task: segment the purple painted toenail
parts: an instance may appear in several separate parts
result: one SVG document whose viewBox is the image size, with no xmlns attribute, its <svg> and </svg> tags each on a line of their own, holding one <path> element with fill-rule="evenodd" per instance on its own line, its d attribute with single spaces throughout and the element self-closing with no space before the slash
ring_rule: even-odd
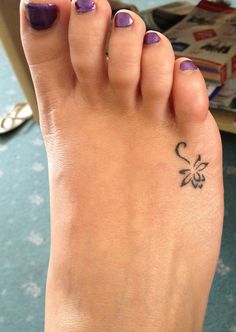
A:
<svg viewBox="0 0 236 332">
<path fill-rule="evenodd" d="M 44 30 L 50 28 L 53 24 L 57 18 L 58 14 L 58 8 L 55 4 L 49 3 L 48 4 L 44 3 L 41 4 L 37 3 L 28 3 L 26 4 L 25 5 L 27 18 L 32 28 L 38 30 Z"/>
<path fill-rule="evenodd" d="M 180 69 L 183 71 L 193 70 L 197 70 L 199 68 L 190 60 L 187 60 L 183 61 L 180 65 Z"/>
<path fill-rule="evenodd" d="M 96 8 L 96 4 L 91 0 L 77 0 L 75 3 L 76 11 L 79 13 L 84 13 L 94 10 Z"/>
<path fill-rule="evenodd" d="M 144 38 L 144 44 L 152 44 L 159 43 L 161 39 L 160 39 L 159 35 L 155 32 L 147 32 Z"/>
<path fill-rule="evenodd" d="M 132 25 L 134 21 L 133 20 L 133 19 L 128 13 L 124 12 L 118 12 L 115 16 L 115 26 L 118 27 L 122 27 L 120 28 L 127 27 L 128 27 Z"/>
</svg>

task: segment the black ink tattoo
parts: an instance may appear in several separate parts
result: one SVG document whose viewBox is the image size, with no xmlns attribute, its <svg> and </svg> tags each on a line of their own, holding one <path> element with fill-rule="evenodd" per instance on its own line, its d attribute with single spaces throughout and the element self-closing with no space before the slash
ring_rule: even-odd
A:
<svg viewBox="0 0 236 332">
<path fill-rule="evenodd" d="M 178 157 L 185 161 L 189 166 L 190 167 L 181 170 L 178 172 L 182 175 L 184 175 L 184 179 L 182 180 L 181 187 L 185 186 L 189 183 L 191 182 L 192 186 L 196 189 L 198 188 L 202 189 L 204 183 L 206 179 L 202 172 L 209 164 L 210 163 L 202 162 L 201 157 L 201 155 L 198 155 L 194 163 L 192 163 L 186 158 L 181 155 L 180 150 L 183 149 L 187 148 L 187 143 L 185 142 L 180 142 L 176 147 L 175 151 Z"/>
</svg>

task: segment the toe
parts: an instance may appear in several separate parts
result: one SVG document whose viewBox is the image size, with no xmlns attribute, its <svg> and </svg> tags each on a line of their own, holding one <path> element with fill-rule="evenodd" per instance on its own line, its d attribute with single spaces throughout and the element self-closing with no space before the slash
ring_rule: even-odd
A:
<svg viewBox="0 0 236 332">
<path fill-rule="evenodd" d="M 196 65 L 190 60 L 185 58 L 179 58 L 175 63 L 174 75 L 173 90 L 173 104 L 177 121 L 179 123 L 202 122 L 207 117 L 209 106 L 209 101 L 205 82 L 203 77 L 200 71 Z"/>
<path fill-rule="evenodd" d="M 78 80 L 81 84 L 81 87 L 87 90 L 92 88 L 93 90 L 96 84 L 96 89 L 99 89 L 99 83 L 104 82 L 107 78 L 107 64 L 105 50 L 106 40 L 110 25 L 111 15 L 111 8 L 107 0 L 96 0 L 95 2 L 92 0 L 76 0 L 72 4 L 71 16 L 69 30 L 69 41 L 72 64 L 77 75 Z"/>
<path fill-rule="evenodd" d="M 55 0 L 50 4 L 44 0 L 36 0 L 28 2 L 21 1 L 20 11 L 21 19 L 21 38 L 25 53 L 31 72 L 37 96 L 43 96 L 43 98 L 38 98 L 40 109 L 53 107 L 49 104 L 53 100 L 58 100 L 58 96 L 65 96 L 73 83 L 74 78 L 73 73 L 73 69 L 71 65 L 68 44 L 68 26 L 70 14 L 70 2 L 62 0 Z"/>
<path fill-rule="evenodd" d="M 140 77 L 140 68 L 144 34 L 146 29 L 143 21 L 139 16 L 132 12 L 127 10 L 122 10 L 117 13 L 114 19 L 112 32 L 109 43 L 109 58 L 108 67 L 109 79 L 115 94 L 119 98 L 117 98 L 120 103 L 131 104 L 136 100 Z"/>
<path fill-rule="evenodd" d="M 163 35 L 154 31 L 148 31 L 145 36 L 144 41 L 144 45 L 142 57 L 142 71 L 141 86 L 143 101 L 146 108 L 151 110 L 151 112 L 155 112 L 155 117 L 164 118 L 168 115 L 167 111 L 168 107 L 170 93 L 172 88 L 174 64 L 175 60 L 173 49 L 168 39 Z"/>
</svg>

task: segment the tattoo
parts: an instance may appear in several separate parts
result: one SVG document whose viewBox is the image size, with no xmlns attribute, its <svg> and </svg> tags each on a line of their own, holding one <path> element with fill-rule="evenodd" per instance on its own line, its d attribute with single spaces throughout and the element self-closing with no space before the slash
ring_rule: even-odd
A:
<svg viewBox="0 0 236 332">
<path fill-rule="evenodd" d="M 192 164 L 185 156 L 184 158 L 181 154 L 181 149 L 186 149 L 187 147 L 187 143 L 185 142 L 180 142 L 176 147 L 175 151 L 177 156 L 186 162 L 189 166 L 190 167 L 181 170 L 178 172 L 182 175 L 184 175 L 184 179 L 182 180 L 181 187 L 185 186 L 190 183 L 192 184 L 193 188 L 197 189 L 198 188 L 202 189 L 204 183 L 206 179 L 202 172 L 209 164 L 210 163 L 202 162 L 201 155 L 198 155 L 195 161 Z"/>
</svg>

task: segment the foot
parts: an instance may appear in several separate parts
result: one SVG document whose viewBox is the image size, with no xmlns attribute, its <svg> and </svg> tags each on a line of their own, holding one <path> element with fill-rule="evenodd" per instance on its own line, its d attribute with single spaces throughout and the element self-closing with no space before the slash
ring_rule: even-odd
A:
<svg viewBox="0 0 236 332">
<path fill-rule="evenodd" d="M 223 215 L 223 192 L 221 143 L 218 129 L 208 109 L 208 99 L 204 81 L 200 72 L 192 62 L 183 58 L 176 60 L 170 43 L 161 33 L 145 32 L 145 25 L 139 16 L 126 10 L 119 12 L 114 20 L 108 48 L 109 60 L 104 53 L 110 25 L 111 9 L 106 0 L 97 0 L 95 4 L 88 0 L 73 2 L 62 0 L 52 0 L 54 5 L 38 0 L 26 5 L 21 2 L 21 33 L 24 48 L 33 79 L 39 106 L 41 127 L 48 155 L 51 209 L 51 250 L 46 293 L 46 332 L 74 331 L 93 332 L 150 332 L 155 331 L 170 332 L 201 331 L 209 293 L 215 271 L 220 245 Z"/>
</svg>

